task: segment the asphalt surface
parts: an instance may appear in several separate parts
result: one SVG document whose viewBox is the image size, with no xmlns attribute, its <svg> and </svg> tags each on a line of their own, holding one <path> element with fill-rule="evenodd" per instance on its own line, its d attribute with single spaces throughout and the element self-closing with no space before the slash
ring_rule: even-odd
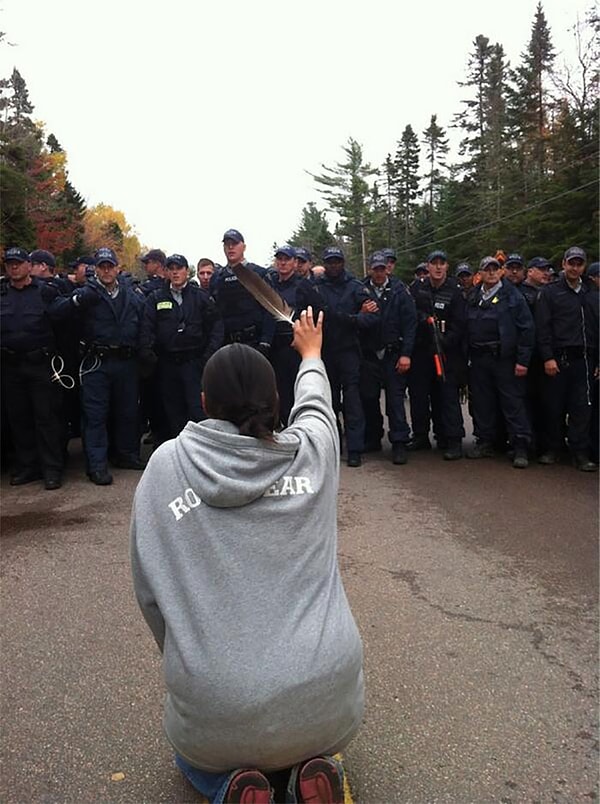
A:
<svg viewBox="0 0 600 804">
<path fill-rule="evenodd" d="M 598 797 L 598 476 L 579 473 L 567 465 L 514 470 L 504 458 L 444 463 L 437 452 L 415 454 L 406 466 L 392 466 L 389 451 L 367 456 L 361 469 L 342 467 L 339 506 L 339 555 L 346 589 L 364 641 L 367 697 L 364 726 L 344 755 L 355 802 L 591 802 Z M 85 478 L 80 454 L 74 454 L 64 489 L 47 493 L 38 483 L 14 489 L 2 477 L 1 562 L 2 645 L 1 654 L 0 802 L 183 802 L 200 800 L 176 770 L 161 730 L 162 689 L 159 656 L 133 599 L 128 563 L 128 524 L 131 498 L 140 473 L 115 470 L 113 487 L 94 487 Z"/>
</svg>

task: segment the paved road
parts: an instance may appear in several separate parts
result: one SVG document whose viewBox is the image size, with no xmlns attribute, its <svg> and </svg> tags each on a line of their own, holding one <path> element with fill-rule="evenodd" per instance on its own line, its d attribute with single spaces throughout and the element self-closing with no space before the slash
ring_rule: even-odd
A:
<svg viewBox="0 0 600 804">
<path fill-rule="evenodd" d="M 514 471 L 503 459 L 445 464 L 437 453 L 417 454 L 406 467 L 393 467 L 386 452 L 368 458 L 361 469 L 342 468 L 339 508 L 339 554 L 347 591 L 364 640 L 368 698 L 364 727 L 345 755 L 355 800 L 365 802 L 589 802 L 597 799 L 598 478 L 561 466 Z M 116 470 L 114 487 L 96 488 L 82 478 L 81 458 L 75 455 L 65 489 L 46 493 L 35 485 L 14 489 L 2 480 L 2 684 L 0 801 L 5 802 L 197 802 L 194 793 L 179 777 L 161 733 L 161 681 L 158 655 L 133 600 L 128 568 L 127 531 L 130 503 L 138 474 Z"/>
</svg>

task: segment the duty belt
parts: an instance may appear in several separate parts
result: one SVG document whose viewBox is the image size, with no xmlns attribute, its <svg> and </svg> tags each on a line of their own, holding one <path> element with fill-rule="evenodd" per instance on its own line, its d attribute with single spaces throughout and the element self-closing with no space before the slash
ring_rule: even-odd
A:
<svg viewBox="0 0 600 804">
<path fill-rule="evenodd" d="M 86 353 L 103 359 L 109 358 L 125 360 L 132 358 L 135 354 L 135 350 L 132 346 L 113 345 L 91 344 L 88 348 Z"/>
<path fill-rule="evenodd" d="M 10 364 L 25 363 L 29 363 L 33 364 L 40 363 L 51 356 L 54 352 L 46 347 L 41 347 L 37 349 L 24 352 L 18 352 L 6 347 L 0 349 L 3 360 Z"/>
<path fill-rule="evenodd" d="M 499 357 L 501 350 L 501 345 L 499 341 L 494 342 L 476 343 L 473 343 L 470 348 L 473 353 L 480 354 L 490 354 L 495 357 Z"/>
<path fill-rule="evenodd" d="M 244 329 L 228 333 L 225 340 L 229 343 L 250 343 L 257 340 L 257 327 L 253 325 Z"/>
</svg>

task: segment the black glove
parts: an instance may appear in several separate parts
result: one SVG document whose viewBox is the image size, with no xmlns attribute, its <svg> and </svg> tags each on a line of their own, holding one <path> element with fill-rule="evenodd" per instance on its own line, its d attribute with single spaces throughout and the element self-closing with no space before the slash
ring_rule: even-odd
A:
<svg viewBox="0 0 600 804">
<path fill-rule="evenodd" d="M 99 297 L 93 289 L 87 285 L 85 285 L 74 292 L 71 297 L 71 300 L 75 307 L 79 309 L 84 309 L 89 307 L 98 302 Z"/>
</svg>

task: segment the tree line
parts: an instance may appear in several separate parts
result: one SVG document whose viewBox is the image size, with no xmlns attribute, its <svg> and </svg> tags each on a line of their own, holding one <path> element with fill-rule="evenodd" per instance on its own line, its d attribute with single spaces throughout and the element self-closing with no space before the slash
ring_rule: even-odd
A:
<svg viewBox="0 0 600 804">
<path fill-rule="evenodd" d="M 100 204 L 88 208 L 83 198 L 69 179 L 67 167 L 67 155 L 54 134 L 46 134 L 43 124 L 35 121 L 32 116 L 34 109 L 25 80 L 15 66 L 10 76 L 0 80 L 0 245 L 3 249 L 14 244 L 30 250 L 37 248 L 46 249 L 57 257 L 58 265 L 64 268 L 79 255 L 92 253 L 101 246 L 109 246 L 115 250 L 122 264 L 133 267 L 142 248 L 137 236 L 123 213 L 106 204 Z M 0 32 L 0 42 L 5 38 Z"/>
<path fill-rule="evenodd" d="M 322 210 L 312 201 L 303 208 L 300 224 L 290 237 L 291 244 L 308 246 L 317 253 L 335 241 L 345 249 L 349 260 L 358 271 L 368 253 L 384 247 L 396 248 L 401 273 L 411 272 L 432 248 L 445 248 L 454 264 L 465 261 L 475 264 L 482 256 L 499 250 L 525 252 L 526 256 L 542 255 L 558 263 L 566 246 L 576 244 L 597 255 L 598 211 L 598 48 L 600 19 L 593 9 L 572 28 L 575 67 L 558 66 L 551 33 L 541 3 L 536 8 L 529 39 L 515 68 L 510 66 L 501 43 L 478 34 L 466 61 L 466 76 L 459 84 L 466 95 L 450 125 L 461 133 L 458 155 L 451 161 L 448 133 L 434 112 L 421 136 L 407 123 L 396 145 L 378 168 L 365 161 L 362 145 L 351 137 L 343 147 L 343 160 L 312 175 L 325 206 Z M 332 233 L 328 227 L 327 212 L 335 213 L 337 222 Z"/>
<path fill-rule="evenodd" d="M 483 255 L 500 249 L 544 256 L 557 262 L 566 247 L 576 243 L 595 255 L 597 250 L 599 124 L 597 111 L 600 19 L 594 9 L 573 26 L 574 67 L 558 66 L 551 33 L 541 3 L 537 6 L 528 40 L 517 65 L 511 68 L 501 44 L 478 34 L 466 59 L 466 74 L 460 85 L 466 96 L 449 125 L 461 132 L 458 153 L 451 158 L 448 133 L 434 112 L 426 129 L 418 134 L 409 122 L 381 165 L 376 167 L 365 161 L 362 145 L 352 137 L 343 147 L 341 161 L 312 175 L 324 206 L 309 201 L 301 212 L 301 220 L 288 242 L 310 248 L 316 255 L 333 242 L 342 246 L 356 272 L 364 267 L 368 253 L 383 247 L 396 248 L 400 273 L 409 273 L 433 247 L 447 250 L 453 262 L 476 262 Z M 116 251 L 123 265 L 133 268 L 142 246 L 124 214 L 104 203 L 89 208 L 68 177 L 67 155 L 55 136 L 32 118 L 33 109 L 25 81 L 16 67 L 11 76 L 0 80 L 0 246 L 15 245 L 52 251 L 63 266 L 76 256 L 107 244 Z M 334 213 L 337 221 L 332 233 L 326 213 Z"/>
</svg>

